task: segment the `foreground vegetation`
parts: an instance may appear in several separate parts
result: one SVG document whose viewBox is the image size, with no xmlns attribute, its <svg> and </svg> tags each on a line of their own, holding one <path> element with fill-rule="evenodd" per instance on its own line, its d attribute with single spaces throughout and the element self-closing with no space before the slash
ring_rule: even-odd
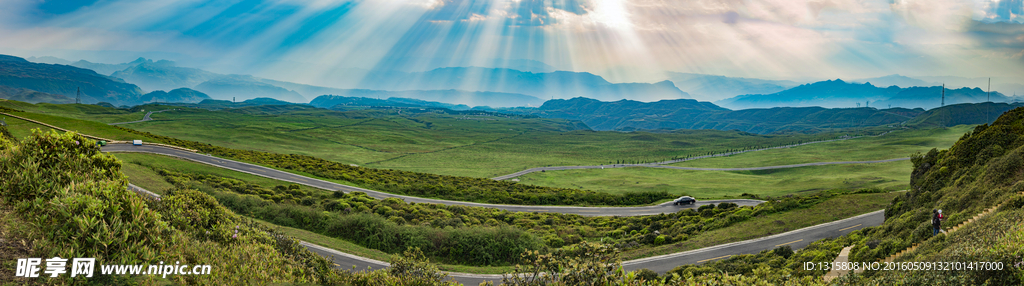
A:
<svg viewBox="0 0 1024 286">
<path fill-rule="evenodd" d="M 401 280 L 438 284 L 439 280 L 420 277 L 405 277 L 384 272 L 355 274 L 333 270 L 330 261 L 307 250 L 295 241 L 229 211 L 207 195 L 193 190 L 180 189 L 158 201 L 148 201 L 125 189 L 125 179 L 117 159 L 100 153 L 94 142 L 74 133 L 59 134 L 39 132 L 19 143 L 12 142 L 11 138 L 0 135 L 0 185 L 0 203 L 4 210 L 13 209 L 14 218 L 5 216 L 4 223 L 23 241 L 30 241 L 29 257 L 94 257 L 98 264 L 157 264 L 161 261 L 178 261 L 188 264 L 210 264 L 213 268 L 209 275 L 143 276 L 95 275 L 91 278 L 62 275 L 55 278 L 16 278 L 6 275 L 2 277 L 5 281 L 19 283 L 123 285 L 142 283 L 220 284 L 313 283 L 321 284 L 376 285 L 383 282 Z M 4 259 L 4 269 L 13 269 L 14 259 Z M 398 265 L 416 266 L 413 262 L 396 258 Z"/>
<path fill-rule="evenodd" d="M 914 170 L 911 177 L 911 189 L 895 199 L 886 210 L 886 221 L 882 226 L 865 228 L 837 238 L 815 242 L 794 254 L 783 250 L 731 257 L 725 260 L 697 266 L 681 266 L 671 273 L 684 276 L 727 271 L 734 274 L 753 275 L 760 273 L 788 276 L 820 276 L 826 272 L 819 269 L 808 272 L 801 264 L 805 262 L 831 261 L 843 247 L 853 245 L 850 262 L 874 262 L 918 243 L 922 244 L 917 249 L 899 258 L 898 262 L 933 261 L 956 262 L 998 262 L 1004 266 L 1003 270 L 968 269 L 964 270 L 897 271 L 869 270 L 862 275 L 848 275 L 834 282 L 852 285 L 986 285 L 1020 285 L 1024 280 L 1024 199 L 1020 192 L 1024 192 L 1024 135 L 1024 108 L 1017 108 L 1002 115 L 990 126 L 981 124 L 946 150 L 934 150 L 913 156 Z M 943 224 L 945 229 L 963 222 L 984 210 L 1004 202 L 996 212 L 971 223 L 951 234 L 932 235 L 930 216 L 933 209 L 942 209 L 948 218 Z"/>
<path fill-rule="evenodd" d="M 614 244 L 624 249 L 640 249 L 682 242 L 710 231 L 725 228 L 735 223 L 774 213 L 782 213 L 813 207 L 820 203 L 847 196 L 845 192 L 824 192 L 813 196 L 787 197 L 755 207 L 738 207 L 733 204 L 724 204 L 670 214 L 639 217 L 586 217 L 575 215 L 536 213 L 517 213 L 483 208 L 407 203 L 397 199 L 376 200 L 357 192 L 349 194 L 301 188 L 297 185 L 252 184 L 234 178 L 246 179 L 249 175 L 220 171 L 219 175 L 211 175 L 205 166 L 154 155 L 123 154 L 128 162 L 145 162 L 175 185 L 198 189 L 213 195 L 224 205 L 241 214 L 283 226 L 306 230 L 326 236 L 345 239 L 365 247 L 390 253 L 398 253 L 408 246 L 420 247 L 429 258 L 448 264 L 487 266 L 511 265 L 518 252 L 508 252 L 504 249 L 538 250 L 544 252 L 588 241 L 601 241 Z M 492 242 L 474 240 L 477 236 L 512 243 L 491 251 L 474 250 L 487 248 Z M 866 204 L 845 215 L 853 215 L 880 208 Z M 403 239 L 373 239 L 380 237 L 399 237 Z M 840 218 L 828 217 L 826 221 Z"/>
</svg>

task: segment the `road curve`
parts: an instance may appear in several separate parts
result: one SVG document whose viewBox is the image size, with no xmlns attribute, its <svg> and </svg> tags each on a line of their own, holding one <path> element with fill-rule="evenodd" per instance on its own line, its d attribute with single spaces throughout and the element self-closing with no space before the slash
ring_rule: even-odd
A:
<svg viewBox="0 0 1024 286">
<path fill-rule="evenodd" d="M 727 202 L 735 203 L 741 206 L 753 206 L 764 202 L 759 200 L 742 199 L 716 200 L 701 201 L 693 205 L 675 206 L 670 203 L 665 203 L 654 206 L 632 207 L 583 207 L 561 206 L 535 206 L 491 204 L 432 199 L 392 194 L 357 187 L 349 186 L 299 175 L 257 165 L 210 156 L 167 147 L 152 145 L 135 146 L 130 144 L 109 144 L 101 148 L 105 152 L 130 152 L 160 154 L 184 159 L 213 166 L 283 181 L 306 185 L 312 187 L 333 191 L 352 192 L 363 192 L 371 197 L 379 199 L 398 198 L 408 202 L 482 207 L 506 210 L 516 212 L 530 212 L 575 214 L 585 216 L 631 216 L 650 215 L 666 213 L 674 213 L 686 208 L 696 208 L 703 205 Z"/>
<path fill-rule="evenodd" d="M 145 114 L 142 120 L 126 122 L 110 123 L 107 124 L 109 125 L 118 125 L 125 124 L 138 123 L 152 120 L 150 116 L 154 113 L 177 110 L 178 109 L 168 109 L 166 110 L 154 111 L 150 111 Z"/>
<path fill-rule="evenodd" d="M 735 255 L 752 254 L 767 250 L 773 249 L 779 246 L 788 245 L 794 249 L 800 249 L 815 241 L 826 238 L 834 238 L 862 228 L 881 225 L 884 221 L 884 210 L 877 211 L 849 218 L 764 237 L 681 252 L 626 261 L 622 262 L 623 268 L 628 271 L 632 271 L 645 268 L 663 274 L 680 265 L 704 263 L 728 258 Z M 338 267 L 351 270 L 382 269 L 391 266 L 386 262 L 360 257 L 306 242 L 300 242 L 309 250 L 320 255 L 331 258 Z M 456 281 L 465 285 L 478 285 L 482 282 L 489 281 L 500 283 L 503 275 L 495 274 L 473 274 L 448 272 L 449 276 Z"/>
</svg>

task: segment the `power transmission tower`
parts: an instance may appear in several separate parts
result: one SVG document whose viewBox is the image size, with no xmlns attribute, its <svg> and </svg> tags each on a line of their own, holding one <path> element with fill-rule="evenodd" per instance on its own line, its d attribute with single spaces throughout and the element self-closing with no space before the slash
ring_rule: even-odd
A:
<svg viewBox="0 0 1024 286">
<path fill-rule="evenodd" d="M 944 93 L 945 91 L 944 84 L 943 82 L 942 89 L 942 96 L 940 107 L 944 107 Z"/>
<path fill-rule="evenodd" d="M 80 87 L 78 87 L 76 93 L 76 104 L 80 104 Z"/>
</svg>

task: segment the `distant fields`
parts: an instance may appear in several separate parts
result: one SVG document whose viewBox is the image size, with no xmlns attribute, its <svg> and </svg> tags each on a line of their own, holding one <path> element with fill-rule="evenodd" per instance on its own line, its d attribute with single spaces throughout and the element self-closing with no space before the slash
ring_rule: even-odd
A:
<svg viewBox="0 0 1024 286">
<path fill-rule="evenodd" d="M 754 194 L 760 196 L 776 196 L 805 193 L 833 189 L 848 189 L 877 188 L 893 190 L 901 190 L 907 187 L 912 164 L 908 161 L 871 164 L 834 165 L 753 171 L 696 171 L 640 167 L 536 172 L 520 177 L 521 183 L 553 187 L 578 188 L 618 194 L 639 191 L 663 191 L 677 195 L 689 195 L 701 199 L 734 198 L 744 193 Z"/>
<path fill-rule="evenodd" d="M 522 183 L 553 187 L 578 188 L 614 193 L 622 193 L 642 190 L 663 191 L 679 195 L 689 195 L 704 199 L 734 197 L 742 193 L 775 196 L 830 189 L 880 188 L 898 191 L 908 186 L 912 165 L 908 160 L 884 163 L 816 166 L 758 171 L 696 171 L 650 168 L 599 169 L 556 171 L 533 173 L 519 177 Z M 972 130 L 974 126 L 959 126 L 951 128 L 912 130 L 902 130 L 876 137 L 866 137 L 841 141 L 814 144 L 790 148 L 752 152 L 726 157 L 710 158 L 672 164 L 672 166 L 726 168 L 772 166 L 817 162 L 852 161 L 866 161 L 908 157 L 915 152 L 924 153 L 933 148 L 947 149 L 966 132 Z"/>
<path fill-rule="evenodd" d="M 877 137 L 865 137 L 848 140 L 814 144 L 792 148 L 778 149 L 745 153 L 727 157 L 710 158 L 671 164 L 671 166 L 721 168 L 769 166 L 817 162 L 856 161 L 865 161 L 889 159 L 907 157 L 916 152 L 925 153 L 932 148 L 947 149 L 967 132 L 973 130 L 974 126 L 962 125 L 956 127 L 914 130 L 901 130 Z M 905 173 L 909 176 L 909 170 Z"/>
<path fill-rule="evenodd" d="M 478 115 L 444 114 L 416 109 L 339 111 L 288 106 L 262 106 L 219 111 L 183 108 L 179 110 L 153 114 L 153 121 L 121 125 L 125 127 L 156 134 L 232 148 L 290 154 L 308 155 L 344 163 L 376 168 L 384 168 L 458 176 L 493 177 L 537 166 L 607 164 L 621 162 L 655 162 L 690 155 L 697 155 L 755 146 L 781 145 L 829 138 L 829 134 L 805 135 L 758 135 L 735 131 L 687 130 L 660 133 L 640 132 L 596 132 L 587 130 L 582 123 L 556 119 L 528 118 L 488 114 Z M 95 106 L 6 104 L 12 108 L 108 123 L 140 120 L 145 112 L 132 112 Z M 142 106 L 134 109 L 167 109 L 167 106 Z"/>
</svg>

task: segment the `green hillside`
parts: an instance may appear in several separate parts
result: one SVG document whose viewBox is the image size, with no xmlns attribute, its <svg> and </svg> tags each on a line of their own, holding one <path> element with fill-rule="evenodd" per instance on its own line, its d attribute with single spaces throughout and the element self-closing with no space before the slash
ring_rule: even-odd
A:
<svg viewBox="0 0 1024 286">
<path fill-rule="evenodd" d="M 81 89 L 83 103 L 109 102 L 115 105 L 132 105 L 140 102 L 139 98 L 142 94 L 142 90 L 137 86 L 126 83 L 119 79 L 98 74 L 93 71 L 64 65 L 56 65 L 32 63 L 21 58 L 4 55 L 0 55 L 0 85 L 31 90 L 46 93 L 58 94 L 75 99 L 78 89 Z"/>
<path fill-rule="evenodd" d="M 910 178 L 911 187 L 908 192 L 895 198 L 885 210 L 886 222 L 881 226 L 862 229 L 840 237 L 815 242 L 794 254 L 783 249 L 752 255 L 742 255 L 707 264 L 682 266 L 672 272 L 678 275 L 695 275 L 725 271 L 735 274 L 762 276 L 770 282 L 779 283 L 801 276 L 819 276 L 826 273 L 821 268 L 805 269 L 804 263 L 831 262 L 843 247 L 854 246 L 850 254 L 850 261 L 872 263 L 920 243 L 919 248 L 899 258 L 895 262 L 995 262 L 1002 266 L 1000 270 L 972 268 L 968 269 L 896 270 L 869 270 L 862 275 L 849 275 L 833 282 L 848 285 L 1020 285 L 1024 279 L 1021 262 L 1024 255 L 1024 163 L 1024 108 L 1016 108 L 1003 114 L 991 125 L 980 125 L 946 150 L 934 149 L 924 154 L 917 154 L 912 159 L 914 170 Z M 931 212 L 940 208 L 949 218 L 942 224 L 945 230 L 963 222 L 968 224 L 952 234 L 932 235 Z M 975 221 L 967 222 L 971 218 L 1002 203 L 996 211 Z"/>
</svg>

